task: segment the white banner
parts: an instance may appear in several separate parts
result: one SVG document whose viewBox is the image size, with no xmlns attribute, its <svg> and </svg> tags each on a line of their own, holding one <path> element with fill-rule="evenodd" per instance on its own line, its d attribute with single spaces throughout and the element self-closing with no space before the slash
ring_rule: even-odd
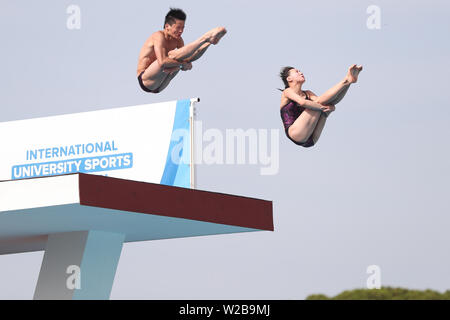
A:
<svg viewBox="0 0 450 320">
<path fill-rule="evenodd" d="M 176 101 L 56 116 L 0 123 L 0 180 L 10 180 L 67 174 L 78 172 L 92 173 L 133 180 L 186 187 L 190 187 L 191 182 L 190 147 L 191 149 L 190 124 L 189 120 L 191 100 Z"/>
</svg>

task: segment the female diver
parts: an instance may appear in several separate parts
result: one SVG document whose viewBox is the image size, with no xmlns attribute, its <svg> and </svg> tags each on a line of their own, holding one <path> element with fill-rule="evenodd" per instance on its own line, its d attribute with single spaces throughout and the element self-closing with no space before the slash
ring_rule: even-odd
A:
<svg viewBox="0 0 450 320">
<path fill-rule="evenodd" d="M 292 67 L 285 67 L 280 71 L 280 76 L 285 86 L 285 90 L 282 91 L 280 111 L 281 116 L 287 137 L 296 144 L 305 147 L 310 147 L 316 144 L 324 127 L 328 115 L 335 110 L 335 105 L 342 100 L 351 84 L 357 82 L 359 72 L 362 70 L 362 66 L 358 66 L 354 64 L 348 70 L 346 77 L 319 97 L 309 90 L 302 90 L 302 86 L 305 82 L 305 78 L 302 72 Z"/>
</svg>

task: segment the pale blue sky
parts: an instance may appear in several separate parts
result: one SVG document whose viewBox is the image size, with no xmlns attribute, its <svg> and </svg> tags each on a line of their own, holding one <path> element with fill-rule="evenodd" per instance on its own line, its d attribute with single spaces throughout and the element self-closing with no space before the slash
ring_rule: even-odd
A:
<svg viewBox="0 0 450 320">
<path fill-rule="evenodd" d="M 205 129 L 280 129 L 280 169 L 278 175 L 262 176 L 257 165 L 198 165 L 198 188 L 273 200 L 275 231 L 124 244 L 111 299 L 301 299 L 312 293 L 336 294 L 344 290 L 365 287 L 368 265 L 380 265 L 382 285 L 444 291 L 450 288 L 449 228 L 450 224 L 448 195 L 450 116 L 449 103 L 450 45 L 448 41 L 450 4 L 446 1 L 286 1 L 282 2 L 240 1 L 100 1 L 0 1 L 0 36 L 2 43 L 0 66 L 0 121 L 5 121 L 199 97 L 198 116 Z M 184 38 L 188 43 L 215 26 L 225 25 L 229 32 L 218 45 L 211 48 L 194 66 L 192 71 L 180 74 L 163 93 L 154 96 L 140 91 L 135 76 L 138 53 L 146 38 L 162 26 L 164 17 L 170 6 L 183 8 L 188 14 Z M 360 78 L 330 117 L 318 145 L 309 149 L 300 148 L 285 138 L 279 114 L 280 93 L 275 88 L 283 86 L 277 75 L 281 66 L 294 65 L 306 74 L 305 88 L 321 94 L 343 77 L 353 62 L 365 66 Z M 31 299 L 44 252 L 0 256 L 0 299 Z M 81 8 L 81 30 L 68 30 L 66 9 L 72 3 Z M 366 26 L 368 5 L 378 5 L 381 10 L 381 30 L 369 30 Z"/>
</svg>

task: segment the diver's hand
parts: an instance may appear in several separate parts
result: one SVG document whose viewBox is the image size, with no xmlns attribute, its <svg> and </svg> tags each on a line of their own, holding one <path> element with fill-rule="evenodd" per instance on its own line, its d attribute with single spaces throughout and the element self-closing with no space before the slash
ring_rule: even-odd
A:
<svg viewBox="0 0 450 320">
<path fill-rule="evenodd" d="M 183 62 L 183 63 L 180 69 L 183 71 L 187 71 L 192 69 L 192 63 L 190 62 Z"/>
<path fill-rule="evenodd" d="M 336 110 L 336 109 L 335 105 L 330 104 L 330 105 L 325 106 L 327 107 L 325 111 L 324 109 L 324 112 L 328 113 L 328 114 Z"/>
<path fill-rule="evenodd" d="M 335 106 L 330 104 L 331 105 L 321 105 L 320 110 L 321 108 L 321 111 L 328 113 L 330 113 L 336 110 Z"/>
</svg>

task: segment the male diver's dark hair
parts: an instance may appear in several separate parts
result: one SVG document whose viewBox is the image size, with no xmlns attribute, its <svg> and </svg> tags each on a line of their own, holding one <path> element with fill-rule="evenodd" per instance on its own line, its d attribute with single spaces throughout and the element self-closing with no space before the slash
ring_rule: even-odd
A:
<svg viewBox="0 0 450 320">
<path fill-rule="evenodd" d="M 178 8 L 170 8 L 170 10 L 167 14 L 165 18 L 164 25 L 169 24 L 170 26 L 174 24 L 176 19 L 179 20 L 185 21 L 186 19 L 186 13 L 182 10 Z"/>
<path fill-rule="evenodd" d="M 294 69 L 294 67 L 288 66 L 284 67 L 283 67 L 280 72 L 279 75 L 285 86 L 285 89 L 289 87 L 289 82 L 288 84 L 287 78 L 291 69 Z M 283 91 L 282 89 L 278 89 L 278 90 Z"/>
</svg>

